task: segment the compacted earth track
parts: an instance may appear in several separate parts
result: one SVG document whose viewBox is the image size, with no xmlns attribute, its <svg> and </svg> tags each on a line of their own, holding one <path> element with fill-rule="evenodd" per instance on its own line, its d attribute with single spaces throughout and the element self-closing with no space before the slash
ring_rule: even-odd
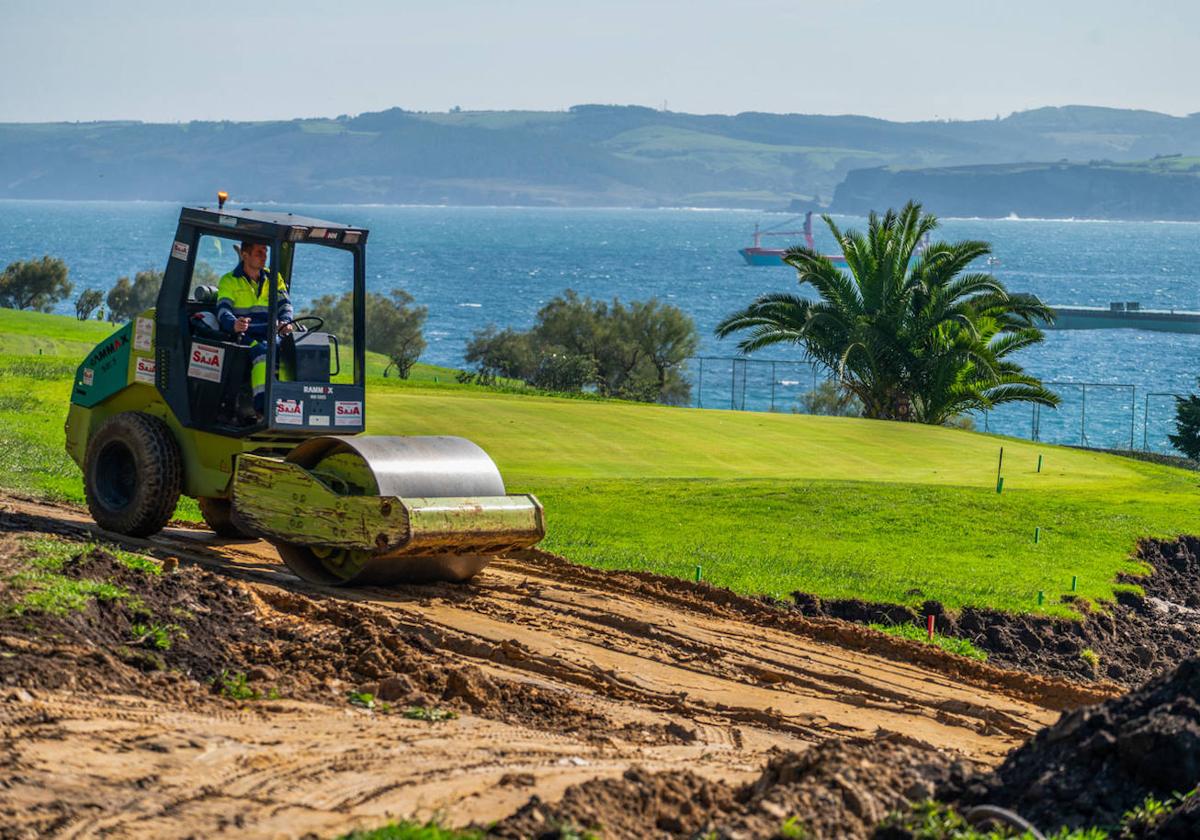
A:
<svg viewBox="0 0 1200 840">
<path fill-rule="evenodd" d="M 428 662 L 453 674 L 425 684 L 447 687 L 441 697 L 417 697 L 422 707 L 453 698 L 462 712 L 456 719 L 429 722 L 347 704 L 350 690 L 385 694 L 388 679 L 420 685 L 419 674 L 388 671 L 387 661 L 359 666 L 378 679 L 358 684 L 327 678 L 316 693 L 240 703 L 217 696 L 198 703 L 190 693 L 175 701 L 154 692 L 84 690 L 60 683 L 39 690 L 13 689 L 0 666 L 0 837 L 304 836 L 325 836 L 394 819 L 438 817 L 453 825 L 503 818 L 535 794 L 550 802 L 569 785 L 641 767 L 650 770 L 689 769 L 702 776 L 734 782 L 752 779 L 777 750 L 801 750 L 830 736 L 867 741 L 894 734 L 991 766 L 1064 711 L 1114 694 L 1113 686 L 1086 685 L 1000 670 L 832 619 L 813 619 L 703 585 L 645 574 L 601 572 L 535 550 L 497 560 L 469 584 L 343 590 L 302 583 L 288 573 L 269 544 L 222 540 L 199 528 L 178 525 L 146 541 L 100 533 L 79 508 L 0 495 L 0 522 L 6 535 L 48 534 L 105 541 L 188 568 L 212 571 L 246 597 L 253 620 L 318 639 L 357 625 L 408 639 Z M 6 657 L 30 649 L 31 641 L 8 639 Z"/>
</svg>

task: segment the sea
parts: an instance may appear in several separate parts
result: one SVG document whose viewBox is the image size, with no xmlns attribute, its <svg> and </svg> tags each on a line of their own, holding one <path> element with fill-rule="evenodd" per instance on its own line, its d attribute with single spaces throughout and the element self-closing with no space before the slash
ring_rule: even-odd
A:
<svg viewBox="0 0 1200 840">
<path fill-rule="evenodd" d="M 632 300 L 655 298 L 678 306 L 694 318 L 702 340 L 698 358 L 688 361 L 693 407 L 787 411 L 804 411 L 806 394 L 826 375 L 805 362 L 800 347 L 776 347 L 740 361 L 734 339 L 717 340 L 712 329 L 724 317 L 763 293 L 796 290 L 795 272 L 788 267 L 747 267 L 737 252 L 749 244 L 754 226 L 779 227 L 785 216 L 754 211 L 693 209 L 589 209 L 343 205 L 289 205 L 290 211 L 369 228 L 368 289 L 383 292 L 402 287 L 428 310 L 425 362 L 460 367 L 470 336 L 490 324 L 520 328 L 531 326 L 540 307 L 567 288 L 594 298 Z M 1060 394 L 1063 405 L 1054 410 L 1015 405 L 971 418 L 977 429 L 1073 445 L 1167 449 L 1174 416 L 1174 395 L 1195 391 L 1200 370 L 1200 335 L 1105 330 L 1047 332 L 1045 343 L 1022 352 L 1018 360 Z M 1142 307 L 1200 311 L 1200 225 L 1195 223 L 943 218 L 939 235 L 946 239 L 978 239 L 990 242 L 998 264 L 978 267 L 996 274 L 1011 290 L 1033 292 L 1052 305 L 1103 305 L 1136 300 Z M 180 206 L 151 202 L 5 201 L 0 201 L 0 265 L 47 254 L 65 259 L 76 289 L 109 289 L 118 277 L 165 266 Z M 298 303 L 330 291 L 320 279 L 292 292 Z M 817 249 L 834 250 L 833 235 L 816 223 Z M 865 227 L 865 218 L 835 217 L 840 227 Z M 73 312 L 68 301 L 58 311 Z"/>
</svg>

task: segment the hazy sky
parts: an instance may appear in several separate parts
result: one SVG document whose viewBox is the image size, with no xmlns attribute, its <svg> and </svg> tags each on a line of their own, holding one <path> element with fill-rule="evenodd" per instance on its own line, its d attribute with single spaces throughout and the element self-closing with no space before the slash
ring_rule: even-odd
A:
<svg viewBox="0 0 1200 840">
<path fill-rule="evenodd" d="M 0 0 L 0 121 L 264 119 L 352 114 L 398 106 L 413 110 L 480 109 L 560 109 L 579 103 L 635 104 L 704 113 L 759 111 L 870 115 L 894 119 L 981 118 L 1046 105 L 1083 104 L 1144 108 L 1181 115 L 1200 110 L 1200 3 L 1181 0 L 1135 3 L 1130 0 L 906 0 L 790 0 L 421 0 L 326 2 L 253 0 L 176 3 L 115 0 L 101 3 Z"/>
</svg>

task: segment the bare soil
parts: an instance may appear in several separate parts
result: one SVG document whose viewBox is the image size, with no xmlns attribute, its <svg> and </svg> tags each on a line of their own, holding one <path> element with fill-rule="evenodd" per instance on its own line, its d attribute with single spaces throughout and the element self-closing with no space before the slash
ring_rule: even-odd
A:
<svg viewBox="0 0 1200 840">
<path fill-rule="evenodd" d="M 610 793 L 584 793 L 582 802 L 620 801 L 656 774 L 674 774 L 646 801 L 690 800 L 707 788 L 732 836 L 753 836 L 792 807 L 829 815 L 829 825 L 866 825 L 876 811 L 965 771 L 971 761 L 991 766 L 1066 711 L 1116 695 L 1114 685 L 1077 683 L 996 668 L 833 619 L 816 618 L 700 584 L 645 574 L 599 572 L 538 551 L 497 560 L 470 584 L 343 590 L 304 584 L 292 577 L 265 543 L 222 540 L 197 527 L 173 527 L 150 540 L 121 539 L 97 532 L 85 513 L 74 507 L 0 496 L 0 538 L 14 563 L 24 535 L 107 540 L 161 559 L 169 570 L 159 577 L 128 570 L 102 549 L 69 562 L 66 574 L 117 581 L 139 600 L 95 603 L 70 617 L 24 615 L 0 621 L 0 837 L 326 836 L 399 818 L 443 817 L 449 824 L 486 823 L 509 816 L 536 797 L 554 803 L 573 785 L 616 783 Z M 149 622 L 177 624 L 170 647 L 162 651 L 132 628 Z M 222 675 L 245 674 L 254 699 L 224 696 Z M 614 836 L 682 836 L 693 818 L 679 810 L 657 835 L 607 833 Z M 437 721 L 403 716 L 408 709 L 451 711 L 458 717 Z M 374 694 L 390 708 L 353 706 L 350 692 Z M 595 817 L 613 825 L 617 807 L 595 804 Z M 541 804 L 513 818 L 536 820 Z"/>
</svg>

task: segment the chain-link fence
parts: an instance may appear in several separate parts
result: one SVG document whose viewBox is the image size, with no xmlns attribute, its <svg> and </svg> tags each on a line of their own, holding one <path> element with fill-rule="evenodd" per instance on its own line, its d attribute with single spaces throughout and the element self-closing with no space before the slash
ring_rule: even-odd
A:
<svg viewBox="0 0 1200 840">
<path fill-rule="evenodd" d="M 1056 381 L 1045 381 L 1045 385 L 1060 396 L 1061 404 L 1055 409 L 1024 403 L 1006 405 L 987 412 L 973 412 L 967 415 L 977 430 L 1058 444 L 1100 449 L 1140 449 L 1168 453 L 1174 452 L 1167 436 L 1175 430 L 1175 393 L 1151 392 L 1141 395 L 1134 384 Z M 831 379 L 828 370 L 818 363 L 801 360 L 775 360 L 708 356 L 688 358 L 683 371 L 692 384 L 691 407 L 799 413 L 830 413 L 836 406 L 836 392 L 821 385 Z"/>
<path fill-rule="evenodd" d="M 695 407 L 758 411 L 777 411 L 806 413 L 810 402 L 806 397 L 816 391 L 820 383 L 830 378 L 820 365 L 810 361 L 752 359 L 736 357 L 706 357 L 690 357 L 685 364 L 686 376 L 693 385 L 691 404 Z"/>
<path fill-rule="evenodd" d="M 1141 449 L 1149 451 L 1162 452 L 1176 452 L 1167 436 L 1175 432 L 1176 401 L 1184 395 L 1164 392 L 1150 392 L 1145 395 L 1143 412 Z"/>
</svg>

